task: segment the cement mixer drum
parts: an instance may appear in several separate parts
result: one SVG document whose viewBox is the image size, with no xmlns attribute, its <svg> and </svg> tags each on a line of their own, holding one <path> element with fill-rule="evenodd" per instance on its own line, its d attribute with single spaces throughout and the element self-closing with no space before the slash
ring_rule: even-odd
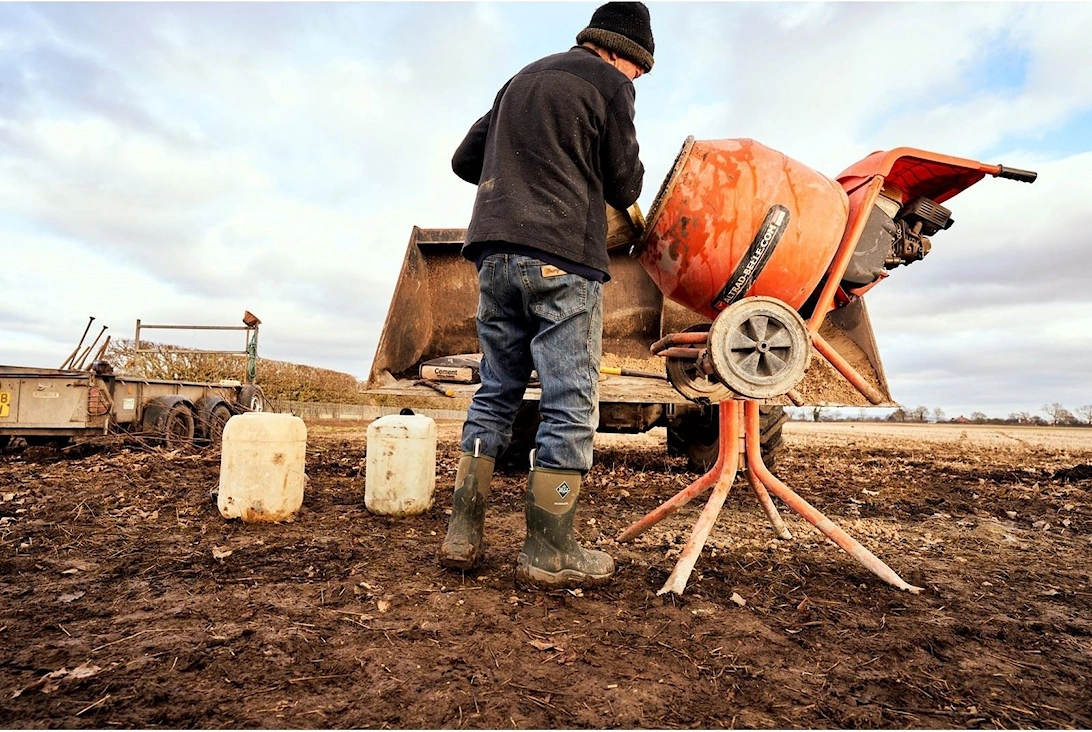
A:
<svg viewBox="0 0 1092 732">
<path fill-rule="evenodd" d="M 827 270 L 845 230 L 849 202 L 841 185 L 781 153 L 748 139 L 698 140 L 687 138 L 673 168 L 653 202 L 644 236 L 633 252 L 665 296 L 710 319 L 745 296 L 769 296 L 798 310 L 807 300 Z"/>
</svg>

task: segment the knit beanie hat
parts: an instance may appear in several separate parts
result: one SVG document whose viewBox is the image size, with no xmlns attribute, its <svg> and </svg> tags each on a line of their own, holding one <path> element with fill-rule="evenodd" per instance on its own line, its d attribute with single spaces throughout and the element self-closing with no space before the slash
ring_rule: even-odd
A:
<svg viewBox="0 0 1092 732">
<path fill-rule="evenodd" d="M 607 50 L 614 52 L 638 65 L 647 73 L 651 70 L 654 62 L 653 55 L 655 46 L 651 28 L 650 17 L 647 7 L 642 2 L 608 2 L 595 11 L 588 26 L 577 35 L 576 40 L 578 44 L 590 41 Z"/>
</svg>

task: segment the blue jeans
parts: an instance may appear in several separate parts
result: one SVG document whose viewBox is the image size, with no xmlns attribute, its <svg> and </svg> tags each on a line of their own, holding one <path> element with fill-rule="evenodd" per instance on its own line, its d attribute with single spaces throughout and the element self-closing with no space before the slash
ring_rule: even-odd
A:
<svg viewBox="0 0 1092 732">
<path fill-rule="evenodd" d="M 483 261 L 479 274 L 479 300 L 477 316 L 477 331 L 482 352 L 481 385 L 474 397 L 463 428 L 461 446 L 464 452 L 473 452 L 476 439 L 481 439 L 481 453 L 495 458 L 510 444 L 515 413 L 521 404 L 532 368 L 537 370 L 541 388 L 539 408 L 542 419 L 536 437 L 538 467 L 586 473 L 592 466 L 593 438 L 598 422 L 598 375 L 602 349 L 602 283 L 558 270 L 536 259 L 518 254 L 492 254 Z"/>
</svg>

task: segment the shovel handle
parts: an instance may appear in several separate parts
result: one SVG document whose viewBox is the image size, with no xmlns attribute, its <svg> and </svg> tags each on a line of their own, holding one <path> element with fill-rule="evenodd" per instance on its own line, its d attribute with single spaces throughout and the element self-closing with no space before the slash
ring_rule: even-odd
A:
<svg viewBox="0 0 1092 732">
<path fill-rule="evenodd" d="M 614 375 L 658 379 L 663 380 L 667 378 L 665 374 L 655 372 L 617 367 L 604 366 L 600 368 L 600 373 L 607 375 Z"/>
<path fill-rule="evenodd" d="M 430 388 L 447 397 L 455 397 L 454 391 L 447 389 L 438 383 L 427 379 L 419 379 L 412 382 L 416 385 L 422 385 Z"/>
</svg>

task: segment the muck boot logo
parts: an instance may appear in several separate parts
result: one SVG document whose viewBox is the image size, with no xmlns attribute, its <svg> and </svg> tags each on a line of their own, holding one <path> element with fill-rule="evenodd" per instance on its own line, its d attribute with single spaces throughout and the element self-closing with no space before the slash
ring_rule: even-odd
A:
<svg viewBox="0 0 1092 732">
<path fill-rule="evenodd" d="M 567 482 L 563 481 L 556 489 L 558 493 L 562 499 L 566 498 L 571 491 L 571 489 Z"/>
</svg>

